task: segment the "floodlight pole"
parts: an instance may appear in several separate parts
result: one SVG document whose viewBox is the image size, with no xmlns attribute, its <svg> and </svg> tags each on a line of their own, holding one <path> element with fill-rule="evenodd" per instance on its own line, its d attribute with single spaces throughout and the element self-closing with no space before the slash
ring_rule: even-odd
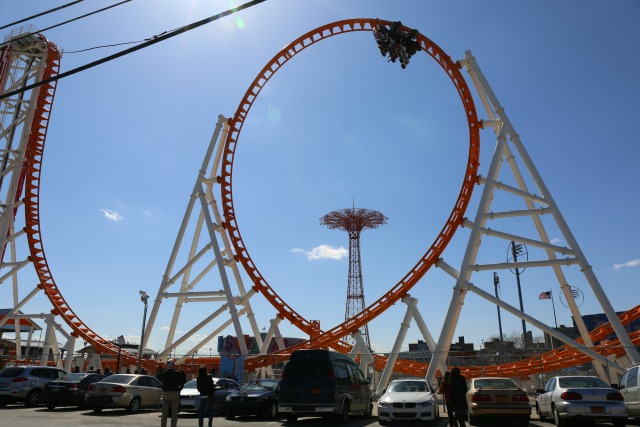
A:
<svg viewBox="0 0 640 427">
<path fill-rule="evenodd" d="M 499 327 L 499 333 L 501 345 L 502 348 L 502 344 L 504 341 L 501 320 L 500 306 L 498 304 L 497 306 L 497 311 Z M 499 299 L 498 288 L 500 283 L 499 278 L 497 272 L 494 272 L 493 275 L 495 294 L 496 298 Z"/>
<path fill-rule="evenodd" d="M 138 372 L 141 372 L 141 359 L 143 351 L 143 345 L 145 333 L 146 319 L 147 313 L 148 301 L 149 295 L 144 291 L 140 290 L 139 292 L 141 301 L 144 303 L 144 309 L 142 327 L 141 338 L 139 348 L 137 367 Z"/>
</svg>

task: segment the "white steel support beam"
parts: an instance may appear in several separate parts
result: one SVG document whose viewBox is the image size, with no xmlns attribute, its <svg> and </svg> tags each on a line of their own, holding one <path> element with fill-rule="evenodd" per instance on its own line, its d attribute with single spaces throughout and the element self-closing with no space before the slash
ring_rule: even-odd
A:
<svg viewBox="0 0 640 427">
<path fill-rule="evenodd" d="M 228 120 L 220 115 L 197 177 L 169 261 L 150 314 L 148 325 L 143 341 L 145 345 L 156 323 L 163 302 L 174 299 L 175 304 L 164 348 L 159 353 L 163 358 L 171 354 L 180 344 L 185 344 L 187 335 L 192 338 L 198 331 L 215 318 L 225 327 L 232 326 L 238 339 L 238 344 L 243 355 L 247 355 L 249 351 L 243 337 L 243 329 L 241 318 L 246 318 L 253 332 L 258 348 L 262 347 L 263 341 L 249 300 L 257 292 L 252 288 L 245 290 L 237 264 L 212 189 L 217 183 L 216 178 L 228 129 Z M 184 303 L 197 303 L 221 304 L 225 311 L 215 310 L 216 316 L 209 316 L 181 337 L 175 337 Z M 191 354 L 206 343 L 201 341 L 185 354 Z M 212 282 L 220 283 L 220 288 L 211 290 Z M 184 263 L 174 272 L 178 258 Z M 193 233 L 191 240 L 187 242 L 187 232 Z M 217 334 L 225 329 L 217 327 Z M 206 339 L 216 339 L 210 335 Z"/>
<path fill-rule="evenodd" d="M 448 352 L 466 294 L 470 290 L 485 299 L 504 308 L 518 317 L 592 357 L 594 367 L 601 378 L 607 378 L 603 366 L 608 360 L 592 350 L 593 344 L 565 277 L 563 269 L 571 265 L 579 265 L 632 363 L 638 363 L 638 354 L 596 278 L 581 250 L 507 116 L 469 51 L 460 63 L 465 66 L 475 86 L 489 119 L 482 122 L 484 127 L 492 127 L 497 137 L 497 143 L 486 178 L 480 178 L 478 183 L 485 186 L 473 221 L 465 221 L 465 227 L 471 228 L 471 232 L 459 274 L 450 266 L 442 261 L 437 264 L 456 279 L 452 300 L 436 348 L 434 359 L 427 372 L 427 379 L 433 379 L 437 364 Z M 565 336 L 559 337 L 556 330 L 512 307 L 473 285 L 470 279 L 473 272 L 514 268 L 547 267 L 552 270 L 564 295 L 584 345 L 579 345 Z M 475 263 L 483 236 L 526 244 L 540 249 L 547 258 L 506 263 Z M 486 221 L 518 217 L 531 219 L 538 236 L 533 238 L 500 231 L 486 227 Z M 497 189 L 519 197 L 526 204 L 526 209 L 494 213 L 489 210 Z M 551 243 L 541 218 L 543 214 L 550 216 L 560 230 L 568 246 L 563 248 Z M 518 187 L 511 186 L 498 181 L 501 165 L 505 159 Z M 528 188 L 523 174 L 510 147 L 509 142 L 513 145 L 530 178 L 534 183 L 539 194 L 533 194 Z M 564 259 L 558 259 L 556 254 L 569 255 Z M 620 370 L 619 364 L 615 369 Z"/>
<path fill-rule="evenodd" d="M 474 223 L 462 263 L 462 270 L 457 277 L 449 307 L 434 353 L 432 360 L 427 371 L 426 377 L 428 382 L 433 382 L 438 366 L 442 365 L 447 357 L 467 291 L 465 284 L 469 282 L 472 271 L 470 267 L 475 261 L 482 236 L 480 227 L 484 227 L 487 219 L 483 213 L 488 212 L 493 198 L 494 185 L 485 185 L 476 213 L 476 218 L 480 218 Z M 487 182 L 491 184 L 496 181 L 500 171 L 502 156 L 505 150 L 506 140 L 504 134 L 500 130 L 495 151 L 491 161 L 487 178 Z M 441 268 L 444 264 L 442 260 L 436 265 Z"/>
<path fill-rule="evenodd" d="M 536 186 L 543 196 L 547 204 L 552 210 L 554 218 L 566 241 L 575 252 L 582 271 L 630 360 L 634 363 L 640 363 L 640 357 L 618 317 L 582 251 L 533 162 L 508 117 L 485 78 L 470 51 L 465 53 L 465 65 L 470 73 L 476 76 L 494 109 L 495 114 L 498 115 L 520 157 Z M 560 268 L 556 267 L 554 271 L 558 277 L 560 286 L 569 305 L 581 335 L 587 345 L 592 344 L 588 332 L 571 294 L 569 287 Z M 520 189 L 527 191 L 526 186 L 511 154 L 508 159 L 518 183 Z M 547 243 L 549 239 L 538 217 L 533 219 L 542 239 Z M 547 251 L 550 259 L 556 256 L 552 253 Z M 527 207 L 531 208 L 533 204 L 529 202 Z"/>
</svg>

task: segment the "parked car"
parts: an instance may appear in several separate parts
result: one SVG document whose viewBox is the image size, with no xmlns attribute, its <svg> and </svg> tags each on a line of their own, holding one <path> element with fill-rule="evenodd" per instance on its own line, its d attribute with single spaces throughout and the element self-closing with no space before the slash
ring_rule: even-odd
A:
<svg viewBox="0 0 640 427">
<path fill-rule="evenodd" d="M 640 364 L 636 364 L 625 371 L 620 381 L 619 388 L 620 392 L 623 396 L 625 405 L 627 409 L 628 417 L 640 418 L 640 388 L 638 382 L 638 376 L 640 368 Z"/>
<path fill-rule="evenodd" d="M 419 378 L 403 378 L 391 381 L 385 389 L 382 395 L 378 401 L 378 416 L 379 424 L 385 425 L 392 421 L 433 421 L 439 419 L 439 406 L 435 392 L 427 382 L 426 380 Z"/>
<path fill-rule="evenodd" d="M 225 402 L 225 411 L 228 419 L 232 419 L 237 415 L 260 415 L 270 419 L 276 418 L 278 411 L 278 396 L 280 380 L 270 379 L 257 379 L 249 382 L 227 396 Z"/>
<path fill-rule="evenodd" d="M 351 415 L 358 415 L 371 416 L 372 406 L 370 386 L 370 380 L 365 378 L 355 362 L 350 358 L 337 352 L 326 350 L 297 350 L 292 353 L 288 362 L 283 370 L 279 393 L 278 412 L 285 415 L 288 422 L 295 422 L 299 416 L 312 416 L 333 417 L 345 423 Z"/>
<path fill-rule="evenodd" d="M 40 403 L 45 404 L 48 409 L 52 410 L 56 407 L 65 406 L 76 406 L 79 408 L 85 407 L 85 395 L 89 386 L 95 382 L 102 380 L 105 376 L 100 374 L 92 373 L 70 373 L 57 380 L 52 381 L 44 385 L 40 399 Z"/>
<path fill-rule="evenodd" d="M 135 413 L 144 408 L 153 409 L 160 409 L 162 390 L 162 383 L 156 378 L 148 375 L 128 374 L 114 374 L 90 385 L 86 394 L 86 405 L 91 408 L 94 412 L 99 413 L 105 408 L 126 408 L 130 413 Z"/>
<path fill-rule="evenodd" d="M 225 411 L 225 400 L 228 395 L 238 390 L 240 386 L 237 382 L 231 379 L 221 378 L 213 378 L 214 386 L 214 398 L 213 411 L 219 413 Z M 180 411 L 198 413 L 200 402 L 200 394 L 197 389 L 197 378 L 186 382 L 180 393 Z"/>
<path fill-rule="evenodd" d="M 67 372 L 59 368 L 44 366 L 15 366 L 13 367 L 8 367 L 0 371 L 0 403 L 4 404 L 8 403 L 23 402 L 25 406 L 32 407 L 39 405 L 42 389 L 46 383 L 60 378 L 67 374 Z"/>
<path fill-rule="evenodd" d="M 528 426 L 530 422 L 531 412 L 531 406 L 527 393 L 520 388 L 516 382 L 509 378 L 497 377 L 480 377 L 469 380 L 468 385 L 467 397 L 469 424 L 473 425 L 477 425 L 481 419 L 490 417 L 513 418 L 517 419 L 521 426 Z"/>
<path fill-rule="evenodd" d="M 536 390 L 539 394 L 536 400 L 536 410 L 542 422 L 548 418 L 553 418 L 558 427 L 564 427 L 570 419 L 587 420 L 593 421 L 601 419 L 609 421 L 616 427 L 625 427 L 627 420 L 627 411 L 622 395 L 618 390 L 611 387 L 599 378 L 594 376 L 556 376 L 548 380 L 544 388 Z"/>
</svg>

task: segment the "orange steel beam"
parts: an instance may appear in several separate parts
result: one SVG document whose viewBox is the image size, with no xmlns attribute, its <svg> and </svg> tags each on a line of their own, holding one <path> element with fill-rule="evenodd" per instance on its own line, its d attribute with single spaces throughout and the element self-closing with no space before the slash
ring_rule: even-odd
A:
<svg viewBox="0 0 640 427">
<path fill-rule="evenodd" d="M 306 342 L 287 349 L 287 352 L 301 348 L 331 347 L 345 354 L 352 348 L 339 339 L 354 332 L 378 316 L 398 301 L 407 296 L 409 291 L 437 261 L 463 220 L 463 216 L 470 200 L 474 186 L 477 182 L 477 172 L 479 164 L 480 126 L 471 92 L 460 71 L 460 67 L 435 43 L 421 34 L 416 35 L 422 51 L 431 56 L 446 72 L 460 96 L 466 115 L 469 132 L 469 150 L 466 169 L 461 189 L 453 209 L 444 226 L 432 245 L 411 270 L 394 286 L 378 300 L 350 319 L 328 331 L 320 331 L 316 325 L 299 314 L 278 295 L 259 271 L 251 258 L 242 238 L 236 219 L 232 191 L 232 180 L 233 162 L 242 127 L 252 105 L 262 89 L 273 75 L 287 62 L 304 49 L 327 38 L 352 32 L 372 31 L 377 24 L 390 25 L 390 21 L 364 18 L 344 20 L 321 26 L 297 38 L 278 53 L 265 65 L 246 92 L 233 118 L 229 121 L 230 129 L 225 142 L 221 174 L 217 179 L 221 185 L 222 203 L 226 228 L 236 253 L 236 258 L 243 266 L 253 282 L 253 288 L 264 296 L 275 308 L 279 317 L 287 320 L 313 338 Z M 245 362 L 247 369 L 258 367 L 250 360 Z M 402 26 L 402 30 L 407 31 L 412 29 Z"/>
</svg>

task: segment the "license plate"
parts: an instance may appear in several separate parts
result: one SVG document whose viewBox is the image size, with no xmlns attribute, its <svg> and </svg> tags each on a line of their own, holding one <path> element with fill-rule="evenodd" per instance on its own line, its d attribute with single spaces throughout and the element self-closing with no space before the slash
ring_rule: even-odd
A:
<svg viewBox="0 0 640 427">
<path fill-rule="evenodd" d="M 61 390 L 58 388 L 50 388 L 52 392 L 58 392 Z"/>
<path fill-rule="evenodd" d="M 595 407 L 591 407 L 591 412 L 594 413 L 600 414 L 605 413 L 605 407 L 601 406 L 593 406 Z"/>
<path fill-rule="evenodd" d="M 101 388 L 100 390 L 100 394 L 105 394 L 107 393 L 107 389 L 105 388 Z"/>
<path fill-rule="evenodd" d="M 309 393 L 312 394 L 321 394 L 321 389 L 317 388 L 311 388 L 310 390 L 309 388 Z"/>
<path fill-rule="evenodd" d="M 507 402 L 509 400 L 508 396 L 496 396 L 496 401 L 499 402 Z"/>
</svg>

